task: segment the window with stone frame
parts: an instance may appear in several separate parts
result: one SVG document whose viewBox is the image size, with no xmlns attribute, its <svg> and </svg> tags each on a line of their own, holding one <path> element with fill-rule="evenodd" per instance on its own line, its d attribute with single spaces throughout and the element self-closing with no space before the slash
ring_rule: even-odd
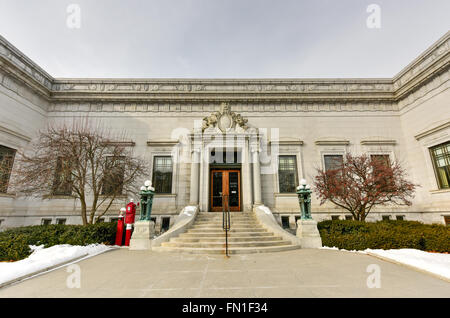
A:
<svg viewBox="0 0 450 318">
<path fill-rule="evenodd" d="M 439 189 L 446 189 L 450 188 L 450 141 L 447 142 L 431 148 L 430 147 L 430 151 L 434 167 L 438 185 Z"/>
<path fill-rule="evenodd" d="M 55 195 L 72 195 L 72 189 L 71 180 L 72 182 L 71 173 L 71 168 L 70 161 L 64 158 L 60 157 L 57 160 L 54 179 L 53 183 L 53 187 L 52 194 Z"/>
<path fill-rule="evenodd" d="M 152 183 L 156 193 L 168 194 L 172 193 L 172 183 L 173 167 L 172 156 L 155 156 L 154 159 L 153 168 Z"/>
<path fill-rule="evenodd" d="M 125 170 L 124 164 L 123 157 L 116 157 L 110 156 L 106 158 L 105 167 L 105 171 L 107 171 L 104 177 L 103 182 L 102 190 L 101 195 L 122 195 L 123 191 L 124 174 Z"/>
<path fill-rule="evenodd" d="M 279 185 L 279 189 L 280 193 L 295 193 L 298 185 L 297 166 L 296 159 L 296 155 L 283 155 L 279 157 L 279 165 L 278 169 Z"/>
<path fill-rule="evenodd" d="M 324 163 L 325 171 L 328 171 L 337 169 L 341 167 L 343 163 L 343 155 L 324 155 Z"/>
<path fill-rule="evenodd" d="M 16 150 L 13 149 L 8 147 L 2 146 L 0 144 L 0 193 L 7 193 L 10 177 L 14 161 Z"/>
</svg>

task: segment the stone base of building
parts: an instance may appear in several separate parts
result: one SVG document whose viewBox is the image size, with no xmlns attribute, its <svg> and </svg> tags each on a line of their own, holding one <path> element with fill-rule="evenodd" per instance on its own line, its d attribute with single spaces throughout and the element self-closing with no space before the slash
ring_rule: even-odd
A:
<svg viewBox="0 0 450 318">
<path fill-rule="evenodd" d="M 151 250 L 151 239 L 154 235 L 155 231 L 155 223 L 152 221 L 137 221 L 134 225 L 134 230 L 130 242 L 129 250 Z"/>
<path fill-rule="evenodd" d="M 317 226 L 317 222 L 313 220 L 301 220 L 301 219 L 297 221 L 297 229 L 296 236 L 300 238 L 301 242 L 301 248 L 318 248 L 322 247 L 322 241 Z"/>
</svg>

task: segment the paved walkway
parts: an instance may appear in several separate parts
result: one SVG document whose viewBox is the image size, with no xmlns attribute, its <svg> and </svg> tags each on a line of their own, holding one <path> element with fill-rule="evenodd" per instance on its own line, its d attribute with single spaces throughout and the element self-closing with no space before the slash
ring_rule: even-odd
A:
<svg viewBox="0 0 450 318">
<path fill-rule="evenodd" d="M 66 282 L 69 274 L 66 267 L 35 277 L 14 285 L 0 289 L 0 297 L 235 297 L 419 297 L 450 297 L 450 284 L 435 277 L 365 255 L 347 252 L 328 250 L 298 250 L 275 253 L 243 255 L 235 255 L 228 259 L 224 256 L 214 256 L 131 251 L 120 249 L 79 262 L 81 283 L 81 288 L 68 288 Z M 367 267 L 371 264 L 378 264 L 380 269 L 381 288 L 367 288 L 367 278 L 372 274 L 367 272 Z"/>
</svg>

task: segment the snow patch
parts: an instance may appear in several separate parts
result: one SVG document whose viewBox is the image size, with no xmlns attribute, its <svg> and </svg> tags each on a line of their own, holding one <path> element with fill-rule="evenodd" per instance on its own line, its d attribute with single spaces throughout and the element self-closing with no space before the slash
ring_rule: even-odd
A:
<svg viewBox="0 0 450 318">
<path fill-rule="evenodd" d="M 376 249 L 374 250 L 368 249 L 364 251 L 404 264 L 412 266 L 425 271 L 450 279 L 450 254 L 432 253 L 419 250 L 415 249 L 398 249 L 386 250 Z"/>
<path fill-rule="evenodd" d="M 425 271 L 450 279 L 450 254 L 436 253 L 432 253 L 414 249 L 392 249 L 388 250 L 376 249 L 368 249 L 361 251 L 340 249 L 336 247 L 329 247 L 323 246 L 321 249 L 360 253 L 363 254 L 372 254 L 387 259 Z"/>
<path fill-rule="evenodd" d="M 0 262 L 0 284 L 16 279 L 23 276 L 31 274 L 62 263 L 67 262 L 76 258 L 84 256 L 89 257 L 113 248 L 102 244 L 92 244 L 87 246 L 57 245 L 47 248 L 42 245 L 38 246 L 29 246 L 33 251 L 31 255 L 27 258 L 16 262 Z"/>
</svg>

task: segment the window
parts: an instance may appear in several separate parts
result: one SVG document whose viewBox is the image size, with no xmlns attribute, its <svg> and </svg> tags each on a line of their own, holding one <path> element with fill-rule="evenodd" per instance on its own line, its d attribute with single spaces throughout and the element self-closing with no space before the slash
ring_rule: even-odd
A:
<svg viewBox="0 0 450 318">
<path fill-rule="evenodd" d="M 96 224 L 97 223 L 104 223 L 105 219 L 103 218 L 97 218 Z"/>
<path fill-rule="evenodd" d="M 122 157 L 113 157 L 111 156 L 106 158 L 105 167 L 105 171 L 108 171 L 104 177 L 102 189 L 102 195 L 118 195 L 122 194 L 123 190 L 124 172 L 125 169 L 124 164 Z"/>
<path fill-rule="evenodd" d="M 50 225 L 52 221 L 52 219 L 45 218 L 41 220 L 41 224 L 44 225 Z"/>
<path fill-rule="evenodd" d="M 444 216 L 444 221 L 446 225 L 450 225 L 450 216 Z"/>
<path fill-rule="evenodd" d="M 383 215 L 382 218 L 383 221 L 389 221 L 390 219 L 390 215 Z"/>
<path fill-rule="evenodd" d="M 161 233 L 162 233 L 168 230 L 170 226 L 170 217 L 162 217 L 161 228 Z"/>
<path fill-rule="evenodd" d="M 340 167 L 343 163 L 343 155 L 324 155 L 324 159 L 325 171 L 334 170 L 340 168 Z"/>
<path fill-rule="evenodd" d="M 439 189 L 443 189 L 450 188 L 450 142 L 446 142 L 446 143 L 430 148 L 430 150 L 437 179 Z"/>
<path fill-rule="evenodd" d="M 60 218 L 61 219 L 56 219 L 56 224 L 58 224 L 62 225 L 66 224 L 66 219 Z"/>
<path fill-rule="evenodd" d="M 402 215 L 397 215 L 396 218 L 396 220 L 404 220 L 404 216 Z"/>
<path fill-rule="evenodd" d="M 172 193 L 172 158 L 169 156 L 155 156 L 154 159 L 153 174 L 153 178 L 152 182 L 156 193 Z"/>
<path fill-rule="evenodd" d="M 340 220 L 339 215 L 332 215 L 331 218 L 333 220 L 339 220 L 339 218 Z"/>
<path fill-rule="evenodd" d="M 156 225 L 156 222 L 157 218 L 155 217 L 151 217 L 151 221 L 155 223 Z"/>
<path fill-rule="evenodd" d="M 3 224 L 4 220 L 5 219 L 0 219 L 0 226 Z"/>
<path fill-rule="evenodd" d="M 57 163 L 55 173 L 53 184 L 53 195 L 71 195 L 72 191 L 71 180 L 71 172 L 70 161 L 61 157 L 57 159 Z"/>
<path fill-rule="evenodd" d="M 0 193 L 6 193 L 8 188 L 8 185 L 12 168 L 13 166 L 15 154 L 15 150 L 4 146 L 0 146 Z"/>
<path fill-rule="evenodd" d="M 296 160 L 296 156 L 279 156 L 279 168 L 278 172 L 279 178 L 279 189 L 280 193 L 295 193 L 298 185 L 297 168 Z"/>
<path fill-rule="evenodd" d="M 383 155 L 370 155 L 371 160 L 378 160 L 387 165 L 390 165 L 390 159 L 389 155 L 385 154 L 381 154 Z"/>
<path fill-rule="evenodd" d="M 119 218 L 117 217 L 111 217 L 110 220 L 111 223 L 118 222 Z"/>
<path fill-rule="evenodd" d="M 300 216 L 295 216 L 295 223 L 297 227 L 297 221 L 300 220 Z"/>
<path fill-rule="evenodd" d="M 282 223 L 282 227 L 285 229 L 286 229 L 290 228 L 289 221 L 289 216 L 282 216 L 281 219 Z"/>
<path fill-rule="evenodd" d="M 345 218 L 345 220 L 353 220 L 353 216 L 351 215 L 346 215 Z"/>
</svg>

